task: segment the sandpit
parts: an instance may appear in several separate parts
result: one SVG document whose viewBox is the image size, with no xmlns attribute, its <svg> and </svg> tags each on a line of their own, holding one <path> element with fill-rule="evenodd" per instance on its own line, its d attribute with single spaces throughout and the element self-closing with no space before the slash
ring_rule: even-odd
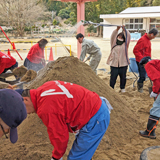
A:
<svg viewBox="0 0 160 160">
<path fill-rule="evenodd" d="M 80 61 L 74 57 L 62 57 L 54 61 L 48 63 L 46 67 L 39 71 L 38 76 L 26 87 L 30 89 L 38 87 L 47 81 L 54 80 L 59 80 L 78 84 L 107 98 L 111 104 L 114 109 L 111 114 L 111 119 L 109 127 L 98 148 L 93 157 L 93 160 L 132 160 L 139 159 L 141 152 L 146 148 L 150 146 L 159 144 L 159 137 L 157 137 L 156 141 L 140 137 L 138 133 L 140 129 L 145 129 L 147 121 L 144 117 L 148 117 L 149 113 L 149 110 L 152 106 L 153 100 L 148 101 L 148 82 L 145 83 L 144 91 L 143 95 L 139 93 L 132 87 L 133 79 L 128 80 L 126 89 L 128 92 L 121 94 L 117 92 L 119 83 L 117 80 L 117 84 L 115 90 L 108 86 L 109 76 L 106 74 L 101 73 L 97 76 L 91 69 L 88 65 Z M 31 159 L 36 160 L 45 160 L 50 159 L 53 147 L 50 143 L 46 129 L 46 128 L 36 114 L 30 114 L 27 118 L 18 128 L 19 136 L 19 141 L 14 145 L 7 141 L 3 137 L 0 141 L 0 160 L 7 160 L 11 159 L 23 160 L 27 160 Z M 74 135 L 70 134 L 70 138 L 66 152 L 64 156 L 64 160 L 66 160 L 74 139 Z M 143 120 L 140 118 L 143 117 Z"/>
</svg>

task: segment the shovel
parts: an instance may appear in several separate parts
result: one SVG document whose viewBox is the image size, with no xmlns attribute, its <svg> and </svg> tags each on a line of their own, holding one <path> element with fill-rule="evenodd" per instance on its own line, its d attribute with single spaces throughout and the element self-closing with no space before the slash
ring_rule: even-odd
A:
<svg viewBox="0 0 160 160">
<path fill-rule="evenodd" d="M 37 74 L 37 72 L 33 70 L 28 70 L 24 76 L 22 77 L 20 82 L 15 84 L 16 85 L 12 85 L 13 88 L 17 88 L 18 87 L 22 89 L 23 88 L 23 84 L 26 84 L 30 82 L 34 79 L 36 78 Z"/>
</svg>

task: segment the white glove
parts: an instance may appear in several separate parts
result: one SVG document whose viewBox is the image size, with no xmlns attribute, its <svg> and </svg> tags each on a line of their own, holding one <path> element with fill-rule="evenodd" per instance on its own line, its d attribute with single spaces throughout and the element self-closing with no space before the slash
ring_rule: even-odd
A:
<svg viewBox="0 0 160 160">
<path fill-rule="evenodd" d="M 157 94 L 152 91 L 150 95 L 151 99 L 153 97 L 157 97 Z"/>
<path fill-rule="evenodd" d="M 63 160 L 63 157 L 62 157 L 58 160 Z M 51 158 L 51 160 L 56 160 L 53 158 Z"/>
</svg>

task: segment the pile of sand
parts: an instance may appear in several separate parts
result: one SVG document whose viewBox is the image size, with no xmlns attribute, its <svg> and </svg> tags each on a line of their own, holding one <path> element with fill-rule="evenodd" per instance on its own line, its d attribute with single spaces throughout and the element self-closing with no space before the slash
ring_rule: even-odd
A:
<svg viewBox="0 0 160 160">
<path fill-rule="evenodd" d="M 73 57 L 62 57 L 53 62 L 49 62 L 46 67 L 39 71 L 38 75 L 26 88 L 36 88 L 38 87 L 47 81 L 54 80 L 59 80 L 78 84 L 107 98 L 111 104 L 114 109 L 111 114 L 111 118 L 109 127 L 92 159 L 95 160 L 109 160 L 111 159 L 116 160 L 135 159 L 139 159 L 140 154 L 149 144 L 151 145 L 159 143 L 159 141 L 156 142 L 152 140 L 143 138 L 138 135 L 139 129 L 144 129 L 144 125 L 140 123 L 139 111 L 137 107 L 140 103 L 141 97 L 145 95 L 136 94 L 133 98 L 140 97 L 133 103 L 128 103 L 131 97 L 131 93 L 120 94 L 116 92 L 111 88 L 107 85 L 108 79 L 106 76 L 103 80 L 92 71 L 90 67 L 86 64 Z M 47 133 L 46 128 L 36 114 L 31 114 L 19 127 L 19 138 L 18 142 L 14 146 L 9 144 L 10 142 L 3 140 L 5 139 L 0 140 L 0 155 L 1 155 L 0 159 L 24 159 L 45 160 L 50 159 L 53 146 L 50 144 Z M 64 156 L 65 160 L 73 143 L 74 136 L 70 133 L 70 138 L 66 152 Z"/>
</svg>

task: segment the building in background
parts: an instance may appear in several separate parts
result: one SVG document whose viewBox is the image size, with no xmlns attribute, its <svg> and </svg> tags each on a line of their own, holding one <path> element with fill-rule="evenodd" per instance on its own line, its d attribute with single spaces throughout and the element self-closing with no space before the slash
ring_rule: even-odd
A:
<svg viewBox="0 0 160 160">
<path fill-rule="evenodd" d="M 158 29 L 159 33 L 160 31 L 160 6 L 150 6 L 148 7 L 131 7 L 126 9 L 118 14 L 101 14 L 100 17 L 103 21 L 104 24 L 123 25 L 125 25 L 126 29 L 128 29 L 132 34 L 131 33 L 131 38 L 132 40 L 136 38 L 137 39 L 139 39 L 144 33 L 149 31 L 150 29 L 154 27 Z M 103 38 L 110 38 L 112 31 L 117 27 L 103 27 Z M 160 34 L 157 35 L 160 37 Z"/>
</svg>

